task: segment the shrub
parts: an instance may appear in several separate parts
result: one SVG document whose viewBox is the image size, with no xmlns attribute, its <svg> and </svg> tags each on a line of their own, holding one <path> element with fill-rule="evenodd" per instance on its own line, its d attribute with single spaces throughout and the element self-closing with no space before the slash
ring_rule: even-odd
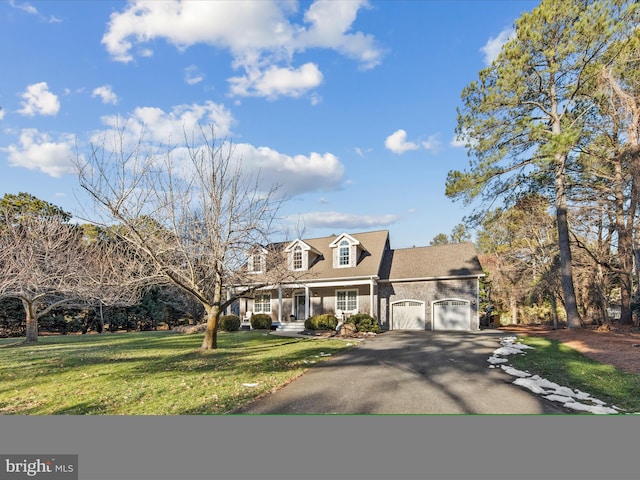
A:
<svg viewBox="0 0 640 480">
<path fill-rule="evenodd" d="M 334 315 L 328 314 L 324 314 L 320 315 L 314 316 L 305 320 L 305 329 L 312 330 L 335 330 L 338 324 L 338 319 Z"/>
<path fill-rule="evenodd" d="M 358 332 L 368 332 L 379 333 L 380 329 L 379 325 L 376 319 L 372 317 L 368 314 L 362 313 L 359 313 L 352 315 L 344 322 L 346 323 L 350 323 L 355 325 Z"/>
<path fill-rule="evenodd" d="M 271 315 L 262 313 L 252 314 L 250 321 L 251 326 L 254 330 L 261 329 L 270 329 L 272 321 Z"/>
<path fill-rule="evenodd" d="M 239 317 L 233 314 L 227 315 L 222 315 L 219 320 L 219 329 L 225 331 L 230 332 L 239 330 L 241 325 L 241 321 Z"/>
</svg>

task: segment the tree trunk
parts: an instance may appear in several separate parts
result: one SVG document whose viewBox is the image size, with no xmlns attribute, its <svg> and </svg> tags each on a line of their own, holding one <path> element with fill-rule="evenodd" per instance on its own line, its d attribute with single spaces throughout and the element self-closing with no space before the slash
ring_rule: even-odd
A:
<svg viewBox="0 0 640 480">
<path fill-rule="evenodd" d="M 217 349 L 218 320 L 220 315 L 220 311 L 219 307 L 213 306 L 205 307 L 207 314 L 207 326 L 204 338 L 201 346 L 201 350 L 208 350 Z"/>
<path fill-rule="evenodd" d="M 217 343 L 218 323 L 221 312 L 222 284 L 221 279 L 218 280 L 214 286 L 213 299 L 214 300 L 212 305 L 204 305 L 207 316 L 207 326 L 204 338 L 201 346 L 201 350 L 208 350 L 217 349 Z"/>
<path fill-rule="evenodd" d="M 621 294 L 621 309 L 620 324 L 632 324 L 631 305 L 632 296 L 633 242 L 631 229 L 633 224 L 632 218 L 625 222 L 624 201 L 624 181 L 621 162 L 623 160 L 619 157 L 615 159 L 615 179 L 616 183 L 615 192 L 615 222 L 618 235 L 618 257 L 620 262 L 619 283 Z M 636 212 L 630 210 L 635 210 L 635 202 L 632 201 L 627 215 L 634 217 Z"/>
<path fill-rule="evenodd" d="M 98 329 L 98 333 L 103 333 L 104 331 L 104 317 L 103 306 L 102 301 L 100 301 L 99 306 L 99 312 Z"/>
<path fill-rule="evenodd" d="M 566 201 L 565 184 L 565 167 L 566 155 L 556 155 L 557 164 L 555 175 L 555 201 L 560 259 L 561 281 L 568 328 L 580 328 L 582 324 L 581 318 L 577 306 L 577 302 L 573 280 L 572 263 Z"/>
<path fill-rule="evenodd" d="M 38 338 L 38 321 L 37 310 L 35 302 L 22 299 L 22 302 L 25 310 L 26 318 L 26 337 L 25 342 L 29 343 L 33 342 L 37 342 Z"/>
<path fill-rule="evenodd" d="M 553 328 L 555 331 L 558 327 L 558 321 L 557 304 L 556 297 L 555 293 L 552 292 L 550 296 L 551 305 L 552 309 L 553 324 Z"/>
</svg>

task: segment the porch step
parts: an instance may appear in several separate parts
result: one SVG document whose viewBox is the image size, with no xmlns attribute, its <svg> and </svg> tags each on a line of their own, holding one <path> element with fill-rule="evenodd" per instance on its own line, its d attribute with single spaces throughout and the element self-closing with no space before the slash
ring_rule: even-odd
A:
<svg viewBox="0 0 640 480">
<path fill-rule="evenodd" d="M 293 322 L 284 322 L 279 325 L 277 329 L 279 331 L 297 332 L 305 330 L 304 329 L 304 321 L 295 321 Z"/>
</svg>

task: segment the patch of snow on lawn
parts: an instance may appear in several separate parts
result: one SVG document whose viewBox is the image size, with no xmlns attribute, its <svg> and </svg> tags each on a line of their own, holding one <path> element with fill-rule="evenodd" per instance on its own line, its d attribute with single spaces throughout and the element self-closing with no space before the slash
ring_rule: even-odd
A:
<svg viewBox="0 0 640 480">
<path fill-rule="evenodd" d="M 529 373 L 521 371 L 512 367 L 508 365 L 501 365 L 502 370 L 503 370 L 507 373 L 512 376 L 520 377 L 522 378 L 531 376 Z"/>
<path fill-rule="evenodd" d="M 501 346 L 493 352 L 492 356 L 487 361 L 491 364 L 489 368 L 495 368 L 495 364 L 503 364 L 499 367 L 508 374 L 512 376 L 518 377 L 513 383 L 528 389 L 534 393 L 544 396 L 547 400 L 562 403 L 565 408 L 597 414 L 617 414 L 621 412 L 615 407 L 607 407 L 605 403 L 587 393 L 556 384 L 537 375 L 532 376 L 528 373 L 516 369 L 509 365 L 503 365 L 509 361 L 501 357 L 517 354 L 524 354 L 526 349 L 534 348 L 517 341 L 517 337 L 503 337 L 500 342 Z"/>
</svg>

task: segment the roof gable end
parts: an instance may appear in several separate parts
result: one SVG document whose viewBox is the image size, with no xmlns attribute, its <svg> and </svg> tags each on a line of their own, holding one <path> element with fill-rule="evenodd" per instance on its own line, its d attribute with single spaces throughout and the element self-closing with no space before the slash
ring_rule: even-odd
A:
<svg viewBox="0 0 640 480">
<path fill-rule="evenodd" d="M 332 242 L 329 245 L 330 248 L 334 248 L 338 246 L 341 241 L 346 239 L 349 243 L 351 245 L 356 245 L 361 246 L 360 241 L 359 241 L 350 235 L 346 233 L 342 233 Z"/>
<path fill-rule="evenodd" d="M 298 238 L 290 243 L 284 250 L 284 251 L 288 253 L 292 251 L 298 246 L 300 246 L 303 251 L 310 251 L 318 255 L 320 255 L 319 251 L 302 240 Z"/>
</svg>

